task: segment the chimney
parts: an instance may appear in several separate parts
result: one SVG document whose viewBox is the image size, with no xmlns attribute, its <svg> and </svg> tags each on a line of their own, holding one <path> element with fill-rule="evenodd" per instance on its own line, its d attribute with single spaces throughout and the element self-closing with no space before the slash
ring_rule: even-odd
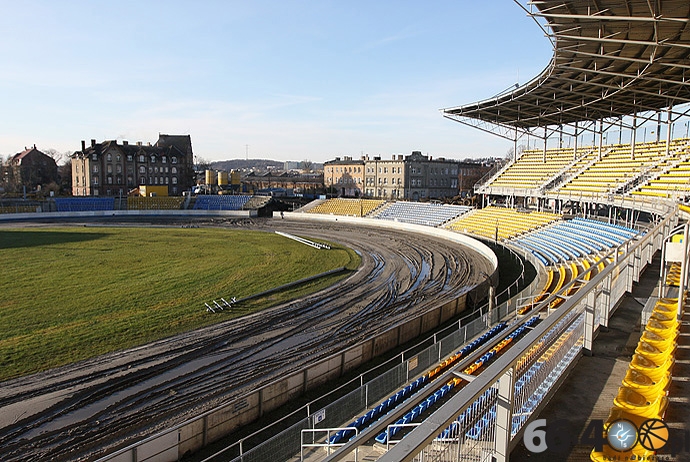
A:
<svg viewBox="0 0 690 462">
<path fill-rule="evenodd" d="M 86 148 L 85 147 L 85 140 L 81 140 L 81 148 L 82 152 L 84 152 Z"/>
<path fill-rule="evenodd" d="M 91 147 L 95 147 L 96 143 L 96 140 L 95 139 L 91 139 Z"/>
<path fill-rule="evenodd" d="M 398 160 L 401 161 L 403 160 L 403 155 L 401 154 L 398 155 Z"/>
<path fill-rule="evenodd" d="M 128 146 L 128 142 L 127 140 L 123 140 L 123 146 Z"/>
<path fill-rule="evenodd" d="M 141 141 L 137 141 L 136 144 L 138 146 L 142 146 L 142 142 Z"/>
<path fill-rule="evenodd" d="M 36 149 L 36 145 L 34 143 L 33 148 L 34 149 Z"/>
</svg>

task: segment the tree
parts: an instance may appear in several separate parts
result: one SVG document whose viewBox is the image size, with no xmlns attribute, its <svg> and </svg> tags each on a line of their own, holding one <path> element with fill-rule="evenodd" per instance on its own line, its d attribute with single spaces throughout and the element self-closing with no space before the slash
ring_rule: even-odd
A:
<svg viewBox="0 0 690 462">
<path fill-rule="evenodd" d="M 43 153 L 49 156 L 59 165 L 62 160 L 70 154 L 69 152 L 64 153 L 60 153 L 60 152 L 53 148 L 49 148 L 41 151 L 43 152 Z"/>
<path fill-rule="evenodd" d="M 195 164 L 195 170 L 198 171 L 203 171 L 211 168 L 211 161 L 203 157 L 199 156 L 195 156 L 196 163 Z"/>
<path fill-rule="evenodd" d="M 72 189 L 72 161 L 71 157 L 67 156 L 66 161 L 58 166 L 59 188 L 59 193 L 66 195 L 71 195 Z"/>
<path fill-rule="evenodd" d="M 311 172 L 313 168 L 313 162 L 307 159 L 306 159 L 301 162 L 301 169 L 305 172 Z"/>
</svg>

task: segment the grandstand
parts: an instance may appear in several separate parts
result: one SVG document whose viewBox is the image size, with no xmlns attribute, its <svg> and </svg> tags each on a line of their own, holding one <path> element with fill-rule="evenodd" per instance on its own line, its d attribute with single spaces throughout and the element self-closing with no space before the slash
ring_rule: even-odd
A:
<svg viewBox="0 0 690 462">
<path fill-rule="evenodd" d="M 199 195 L 194 202 L 193 210 L 242 210 L 244 205 L 250 200 L 252 196 L 246 195 Z"/>
<path fill-rule="evenodd" d="M 560 219 L 561 215 L 544 212 L 524 211 L 508 208 L 490 206 L 466 214 L 448 225 L 449 229 L 489 239 L 504 240 L 523 234 Z"/>
<path fill-rule="evenodd" d="M 73 212 L 96 211 L 105 211 L 114 210 L 114 198 L 110 197 L 73 197 L 71 198 L 56 198 L 55 201 L 56 208 L 58 212 Z"/>
<path fill-rule="evenodd" d="M 472 208 L 467 206 L 447 205 L 432 203 L 424 203 L 397 201 L 380 208 L 370 215 L 373 218 L 437 227 L 470 211 Z"/>
<path fill-rule="evenodd" d="M 362 217 L 367 216 L 374 211 L 385 204 L 384 200 L 364 199 L 356 199 L 335 198 L 324 201 L 306 210 L 305 213 Z"/>
<path fill-rule="evenodd" d="M 184 197 L 177 196 L 161 197 L 153 197 L 131 196 L 127 198 L 127 206 L 128 210 L 179 210 L 183 208 L 184 201 Z"/>
</svg>

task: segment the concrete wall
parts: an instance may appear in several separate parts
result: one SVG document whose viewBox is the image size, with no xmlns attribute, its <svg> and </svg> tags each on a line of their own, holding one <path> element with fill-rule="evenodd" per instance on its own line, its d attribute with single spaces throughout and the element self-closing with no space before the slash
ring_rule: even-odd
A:
<svg viewBox="0 0 690 462">
<path fill-rule="evenodd" d="M 269 412 L 276 409 L 302 393 L 336 379 L 367 362 L 373 358 L 399 346 L 437 327 L 444 322 L 461 313 L 465 308 L 466 294 L 461 297 L 405 322 L 348 349 L 311 365 L 300 371 L 273 382 L 257 391 L 242 397 L 220 408 L 179 426 L 179 458 L 189 451 L 193 452 Z"/>
</svg>

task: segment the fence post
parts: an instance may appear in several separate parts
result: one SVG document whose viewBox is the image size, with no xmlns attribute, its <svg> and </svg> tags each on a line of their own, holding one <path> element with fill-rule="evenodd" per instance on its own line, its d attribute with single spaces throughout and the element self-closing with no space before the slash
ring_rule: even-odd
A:
<svg viewBox="0 0 690 462">
<path fill-rule="evenodd" d="M 588 356 L 592 355 L 593 342 L 594 338 L 594 333 L 596 329 L 595 320 L 596 298 L 596 288 L 587 294 L 585 302 L 585 321 L 584 330 L 583 349 L 583 353 Z"/>
<path fill-rule="evenodd" d="M 509 448 L 510 446 L 513 406 L 514 376 L 514 367 L 510 367 L 500 378 L 498 384 L 498 393 L 496 405 L 495 436 L 494 445 L 495 455 L 494 459 L 498 462 L 508 462 L 510 454 Z"/>
</svg>

